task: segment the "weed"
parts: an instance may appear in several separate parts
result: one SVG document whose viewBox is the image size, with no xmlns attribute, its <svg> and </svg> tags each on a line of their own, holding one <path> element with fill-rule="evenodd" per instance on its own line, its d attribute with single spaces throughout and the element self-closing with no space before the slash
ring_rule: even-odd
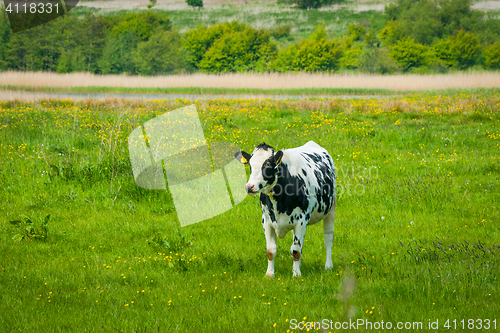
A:
<svg viewBox="0 0 500 333">
<path fill-rule="evenodd" d="M 19 220 L 8 221 L 17 228 L 18 232 L 12 238 L 14 241 L 19 242 L 23 240 L 31 241 L 34 240 L 46 241 L 48 234 L 48 223 L 50 218 L 50 214 L 45 216 L 45 218 L 40 218 L 24 217 Z"/>
</svg>

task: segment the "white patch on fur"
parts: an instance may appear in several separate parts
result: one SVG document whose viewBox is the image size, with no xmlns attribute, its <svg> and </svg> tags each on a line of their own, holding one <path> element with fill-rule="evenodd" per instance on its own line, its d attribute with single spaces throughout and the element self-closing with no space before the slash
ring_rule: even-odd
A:
<svg viewBox="0 0 500 333">
<path fill-rule="evenodd" d="M 262 149 L 256 149 L 252 154 L 252 156 L 249 162 L 252 171 L 249 179 L 248 183 L 255 186 L 256 193 L 265 192 L 267 190 L 265 181 L 262 174 L 262 166 L 266 160 L 272 156 L 273 151 L 270 149 L 266 150 Z M 260 189 L 259 188 L 261 184 L 264 188 Z"/>
</svg>

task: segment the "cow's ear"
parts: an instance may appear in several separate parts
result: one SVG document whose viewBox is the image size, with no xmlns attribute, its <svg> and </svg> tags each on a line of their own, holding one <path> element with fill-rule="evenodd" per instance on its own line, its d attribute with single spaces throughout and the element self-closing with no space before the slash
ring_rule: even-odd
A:
<svg viewBox="0 0 500 333">
<path fill-rule="evenodd" d="M 249 159 L 250 161 L 251 155 L 243 151 L 238 151 L 240 152 L 235 153 L 234 157 L 240 162 L 244 164 L 248 164 Z"/>
<path fill-rule="evenodd" d="M 277 166 L 281 164 L 282 156 L 283 158 L 283 151 L 279 150 L 281 151 L 279 151 L 275 154 L 273 158 L 276 165 Z"/>
</svg>

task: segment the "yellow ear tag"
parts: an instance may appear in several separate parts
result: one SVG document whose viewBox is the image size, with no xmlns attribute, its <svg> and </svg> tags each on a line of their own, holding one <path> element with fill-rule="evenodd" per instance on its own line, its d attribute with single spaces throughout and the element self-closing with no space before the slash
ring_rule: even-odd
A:
<svg viewBox="0 0 500 333">
<path fill-rule="evenodd" d="M 244 164 L 248 162 L 245 158 L 245 157 L 242 156 L 241 158 L 241 162 Z"/>
</svg>

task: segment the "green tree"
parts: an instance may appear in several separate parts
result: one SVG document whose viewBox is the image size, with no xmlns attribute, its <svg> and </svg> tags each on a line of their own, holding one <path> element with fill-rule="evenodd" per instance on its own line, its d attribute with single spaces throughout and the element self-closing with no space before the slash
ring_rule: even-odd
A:
<svg viewBox="0 0 500 333">
<path fill-rule="evenodd" d="M 466 32 L 463 30 L 459 30 L 456 35 L 451 38 L 451 52 L 457 65 L 458 69 L 464 69 L 473 65 L 478 57 L 480 49 L 479 39 L 475 34 Z"/>
<path fill-rule="evenodd" d="M 354 43 L 352 39 L 353 37 L 351 34 L 343 38 L 341 48 L 341 52 L 342 56 L 340 57 L 338 66 L 341 68 L 345 68 L 354 69 L 359 67 L 361 63 L 361 58 L 363 55 L 363 51 L 359 45 L 359 43 Z"/>
<path fill-rule="evenodd" d="M 71 66 L 74 71 L 83 72 L 90 72 L 95 73 L 99 72 L 98 59 L 102 58 L 102 54 L 105 43 L 106 26 L 106 22 L 104 18 L 90 14 L 86 14 L 84 17 L 75 22 L 76 26 L 72 29 L 73 35 L 73 46 L 71 52 L 70 52 L 73 62 Z"/>
<path fill-rule="evenodd" d="M 437 41 L 432 45 L 432 52 L 433 59 L 430 61 L 433 65 L 438 67 L 442 66 L 446 68 L 456 67 L 456 61 L 452 51 L 451 40 L 449 39 L 441 39 Z"/>
<path fill-rule="evenodd" d="M 429 45 L 433 44 L 437 39 L 443 39 L 461 29 L 468 31 L 485 29 L 484 18 L 484 12 L 471 9 L 472 0 L 396 0 L 395 2 L 387 6 L 385 11 L 388 21 L 397 21 L 401 27 L 406 37 L 412 38 L 418 43 Z"/>
<path fill-rule="evenodd" d="M 489 69 L 500 69 L 500 42 L 496 42 L 484 48 L 483 52 L 484 62 L 484 66 Z"/>
<path fill-rule="evenodd" d="M 391 46 L 389 54 L 391 58 L 395 60 L 402 70 L 406 72 L 411 68 L 416 68 L 424 65 L 425 61 L 425 57 L 426 47 L 420 43 L 416 43 L 412 38 L 406 38 L 396 42 L 395 44 Z"/>
<path fill-rule="evenodd" d="M 293 44 L 280 50 L 277 55 L 274 61 L 270 65 L 270 69 L 277 72 L 294 72 L 299 71 L 298 58 L 298 50 L 297 46 Z"/>
<path fill-rule="evenodd" d="M 361 40 L 365 35 L 366 34 L 366 30 L 363 26 L 359 25 L 349 24 L 348 27 L 348 31 L 347 36 L 353 41 Z"/>
<path fill-rule="evenodd" d="M 234 21 L 228 24 L 228 22 L 212 26 L 208 28 L 204 25 L 200 25 L 195 29 L 193 29 L 185 33 L 185 38 L 183 42 L 184 47 L 188 50 L 188 59 L 192 66 L 198 68 L 199 67 L 204 55 L 217 39 L 221 38 L 221 36 L 232 31 L 240 31 L 244 28 L 245 24 Z"/>
<path fill-rule="evenodd" d="M 148 11 L 137 13 L 131 13 L 124 15 L 112 16 L 107 18 L 109 28 L 109 32 L 105 35 L 102 55 L 97 62 L 98 67 L 100 72 L 113 74 L 126 73 L 135 74 L 137 71 L 133 57 L 134 52 L 137 48 L 139 43 L 147 41 L 154 32 L 159 31 L 171 31 L 172 25 L 169 19 L 164 13 L 160 13 Z"/>
<path fill-rule="evenodd" d="M 398 41 L 408 36 L 408 32 L 404 26 L 400 21 L 396 20 L 390 20 L 380 31 L 378 38 L 382 41 L 385 46 L 390 46 L 394 44 Z"/>
<path fill-rule="evenodd" d="M 309 72 L 324 71 L 333 71 L 338 68 L 339 62 L 342 55 L 342 50 L 338 41 L 328 39 L 324 24 L 316 27 L 315 32 L 306 39 L 299 42 L 280 51 L 274 63 L 269 67 L 276 71 L 305 71 Z"/>
<path fill-rule="evenodd" d="M 238 72 L 250 70 L 264 70 L 267 66 L 267 62 L 271 60 L 276 52 L 276 47 L 274 43 L 270 41 L 270 35 L 268 31 L 261 29 L 255 29 L 243 23 L 233 22 L 228 22 L 215 25 L 209 28 L 202 26 L 186 33 L 184 43 L 184 47 L 188 50 L 189 54 L 188 58 L 193 67 L 198 68 L 205 72 L 213 73 L 234 72 Z"/>
<path fill-rule="evenodd" d="M 8 65 L 7 61 L 5 59 L 7 49 L 7 45 L 8 45 L 13 34 L 8 21 L 7 15 L 6 15 L 4 11 L 0 16 L 0 70 L 4 70 L 7 69 L 7 65 Z"/>
<path fill-rule="evenodd" d="M 187 62 L 185 56 L 182 51 L 181 40 L 180 34 L 176 31 L 168 31 L 158 30 L 156 33 L 150 36 L 149 40 L 139 43 L 137 49 L 133 54 L 133 60 L 138 74 L 147 75 L 153 75 L 177 73 L 187 69 Z"/>
<path fill-rule="evenodd" d="M 171 30 L 172 26 L 170 20 L 165 13 L 149 11 L 144 11 L 137 13 L 130 13 L 125 15 L 121 15 L 116 18 L 110 18 L 108 24 L 112 25 L 111 34 L 112 36 L 116 37 L 120 35 L 128 34 L 134 36 L 137 41 L 143 41 L 148 40 L 149 36 L 157 29 L 166 30 Z"/>
<path fill-rule="evenodd" d="M 364 49 L 362 55 L 360 59 L 360 63 L 359 68 L 361 72 L 373 74 L 391 74 L 400 71 L 398 64 L 389 56 L 388 50 L 384 48 L 380 48 L 373 45 L 367 45 Z"/>
</svg>

